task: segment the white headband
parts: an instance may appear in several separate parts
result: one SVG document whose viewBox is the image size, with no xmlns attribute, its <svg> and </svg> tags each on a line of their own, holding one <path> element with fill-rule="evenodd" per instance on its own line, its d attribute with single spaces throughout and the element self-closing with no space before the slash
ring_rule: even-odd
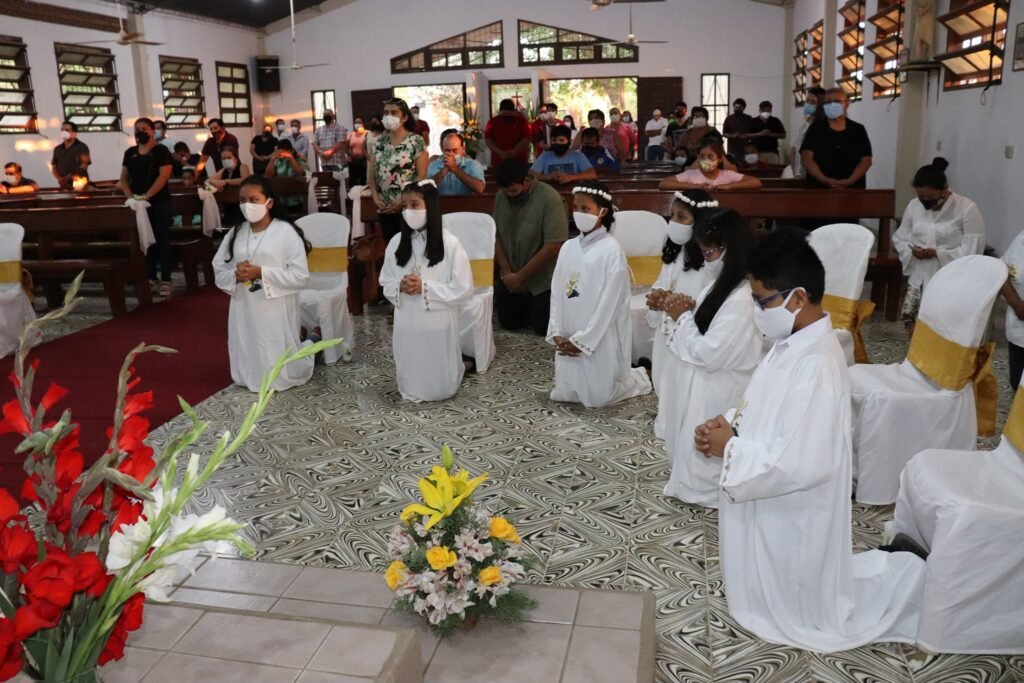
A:
<svg viewBox="0 0 1024 683">
<path fill-rule="evenodd" d="M 715 200 L 696 202 L 685 195 L 681 192 L 674 192 L 674 198 L 694 208 L 702 209 L 707 208 L 719 208 L 719 203 Z"/>
<path fill-rule="evenodd" d="M 609 202 L 613 201 L 610 193 L 594 188 L 578 186 L 573 188 L 572 192 L 573 194 L 580 193 L 584 193 L 598 196 Z"/>
<path fill-rule="evenodd" d="M 421 187 L 427 185 L 431 186 L 437 189 L 437 184 L 430 178 L 415 182 L 407 182 L 402 185 L 403 190 L 410 185 L 416 185 L 417 187 Z"/>
</svg>

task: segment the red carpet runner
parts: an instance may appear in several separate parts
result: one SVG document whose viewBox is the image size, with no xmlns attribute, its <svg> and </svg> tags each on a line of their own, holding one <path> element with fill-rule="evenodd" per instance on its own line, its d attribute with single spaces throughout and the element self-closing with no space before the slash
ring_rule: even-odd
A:
<svg viewBox="0 0 1024 683">
<path fill-rule="evenodd" d="M 194 405 L 231 384 L 227 343 L 227 313 L 229 297 L 211 286 L 195 293 L 177 296 L 143 311 L 133 312 L 37 347 L 28 358 L 41 363 L 35 385 L 36 402 L 52 380 L 70 389 L 68 396 L 50 411 L 55 418 L 65 409 L 71 409 L 73 421 L 81 425 L 81 449 L 89 463 L 102 453 L 107 444 L 106 431 L 111 424 L 116 394 L 116 375 L 127 352 L 142 341 L 177 349 L 177 354 L 146 353 L 134 364 L 142 382 L 139 390 L 154 390 L 155 407 L 147 413 L 153 429 L 180 414 L 177 395 Z M 24 478 L 21 460 L 14 452 L 19 438 L 8 434 L 0 437 L 0 484 L 17 496 Z M 13 398 L 13 389 L 7 378 L 13 366 L 12 357 L 0 359 L 0 405 Z"/>
</svg>

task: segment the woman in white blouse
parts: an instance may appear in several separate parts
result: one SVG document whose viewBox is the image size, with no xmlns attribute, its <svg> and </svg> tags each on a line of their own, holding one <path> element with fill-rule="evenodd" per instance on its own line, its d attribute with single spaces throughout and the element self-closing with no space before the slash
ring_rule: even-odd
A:
<svg viewBox="0 0 1024 683">
<path fill-rule="evenodd" d="M 962 256 L 983 253 L 985 242 L 985 226 L 980 212 L 974 202 L 950 190 L 945 173 L 948 163 L 943 157 L 936 157 L 931 164 L 921 167 L 916 173 L 912 183 L 917 195 L 907 206 L 900 227 L 893 236 L 893 242 L 908 280 L 908 288 L 901 317 L 909 329 L 916 320 L 923 290 L 933 275 L 943 266 Z"/>
</svg>

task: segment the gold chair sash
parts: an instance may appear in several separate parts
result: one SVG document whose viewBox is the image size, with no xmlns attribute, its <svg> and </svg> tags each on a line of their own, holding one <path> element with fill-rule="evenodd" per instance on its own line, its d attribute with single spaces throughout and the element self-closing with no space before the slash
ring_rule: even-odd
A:
<svg viewBox="0 0 1024 683">
<path fill-rule="evenodd" d="M 1003 436 L 1007 439 L 1020 451 L 1024 451 L 1024 384 L 1018 390 L 1012 404 L 1005 424 Z"/>
<path fill-rule="evenodd" d="M 0 284 L 11 284 L 20 282 L 22 279 L 22 266 L 20 261 L 8 261 L 4 262 L 0 262 Z"/>
<path fill-rule="evenodd" d="M 330 273 L 347 272 L 348 268 L 348 250 L 344 247 L 324 247 L 320 248 L 313 248 L 307 256 L 308 269 L 310 273 Z"/>
<path fill-rule="evenodd" d="M 631 271 L 633 284 L 641 286 L 650 286 L 654 284 L 660 274 L 663 263 L 660 256 L 634 256 L 632 257 L 627 257 L 628 265 Z"/>
<path fill-rule="evenodd" d="M 963 346 L 943 337 L 922 321 L 917 320 L 906 359 L 920 371 L 941 387 L 959 392 L 971 381 L 974 385 L 979 436 L 986 436 L 994 433 L 997 401 L 997 385 L 992 370 L 991 360 L 996 344 L 991 343 L 980 348 Z"/>
<path fill-rule="evenodd" d="M 851 299 L 825 294 L 823 298 L 823 307 L 830 314 L 834 328 L 848 330 L 853 337 L 855 350 L 854 355 L 856 363 L 867 363 L 871 362 L 866 350 L 861 331 L 861 327 L 865 321 L 869 319 L 875 308 L 874 302 Z"/>
<path fill-rule="evenodd" d="M 494 259 L 472 259 L 470 263 L 473 275 L 474 287 L 480 288 L 493 286 L 494 282 Z"/>
</svg>

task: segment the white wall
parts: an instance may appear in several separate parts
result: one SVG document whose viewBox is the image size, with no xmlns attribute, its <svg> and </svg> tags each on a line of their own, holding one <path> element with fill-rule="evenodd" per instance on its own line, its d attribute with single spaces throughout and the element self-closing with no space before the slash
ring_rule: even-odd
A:
<svg viewBox="0 0 1024 683">
<path fill-rule="evenodd" d="M 211 118 L 219 113 L 216 92 L 215 60 L 249 63 L 257 52 L 257 32 L 198 20 L 150 12 L 142 18 L 147 40 L 165 43 L 160 46 L 143 46 L 142 53 L 152 101 L 140 111 L 138 94 L 141 80 L 135 72 L 131 47 L 114 45 L 102 45 L 111 49 L 115 57 L 123 128 L 130 133 L 133 121 L 141 115 L 162 119 L 163 105 L 160 87 L 159 55 L 194 57 L 202 62 L 207 113 Z M 23 165 L 25 175 L 47 186 L 55 184 L 47 167 L 64 117 L 58 81 L 54 42 L 75 42 L 109 40 L 115 38 L 115 34 L 4 16 L 2 33 L 21 38 L 26 44 L 39 121 L 40 135 L 0 135 L 0 162 L 17 161 Z M 82 132 L 79 137 L 90 147 L 93 164 L 89 173 L 95 180 L 119 177 L 123 152 L 135 142 L 126 133 L 100 133 Z M 52 3 L 103 14 L 116 15 L 116 10 L 111 4 L 76 0 L 46 0 Z M 170 130 L 171 139 L 186 141 L 195 152 L 206 135 L 205 130 Z M 238 135 L 246 150 L 253 131 L 240 129 L 231 131 Z M 258 103 L 254 99 L 254 118 Z"/>
<path fill-rule="evenodd" d="M 462 0 L 390 0 L 387 15 L 376 2 L 362 1 L 322 12 L 301 12 L 297 29 L 300 63 L 330 62 L 331 67 L 282 72 L 282 92 L 269 97 L 270 110 L 285 118 L 296 116 L 310 120 L 310 90 L 334 88 L 343 125 L 351 125 L 351 91 L 403 85 L 472 81 L 471 71 L 391 75 L 390 58 L 498 20 L 504 20 L 505 68 L 479 71 L 488 80 L 537 78 L 536 70 L 518 66 L 517 19 L 523 19 L 620 40 L 628 33 L 627 7 L 623 5 L 592 12 L 583 0 L 520 0 L 514 3 L 494 0 L 467 3 Z M 785 33 L 785 9 L 747 0 L 669 0 L 665 3 L 634 5 L 634 31 L 640 40 L 669 40 L 669 45 L 641 45 L 639 63 L 545 67 L 542 78 L 621 76 L 683 76 L 684 97 L 691 107 L 700 103 L 700 73 L 731 72 L 731 99 L 742 96 L 750 103 L 769 98 L 781 112 L 781 96 L 789 88 L 778 46 Z M 270 32 L 266 39 L 267 53 L 279 55 L 283 64 L 291 61 L 290 35 L 286 28 Z M 486 104 L 487 88 L 481 88 L 479 104 Z M 634 112 L 638 119 L 650 114 Z"/>
</svg>

